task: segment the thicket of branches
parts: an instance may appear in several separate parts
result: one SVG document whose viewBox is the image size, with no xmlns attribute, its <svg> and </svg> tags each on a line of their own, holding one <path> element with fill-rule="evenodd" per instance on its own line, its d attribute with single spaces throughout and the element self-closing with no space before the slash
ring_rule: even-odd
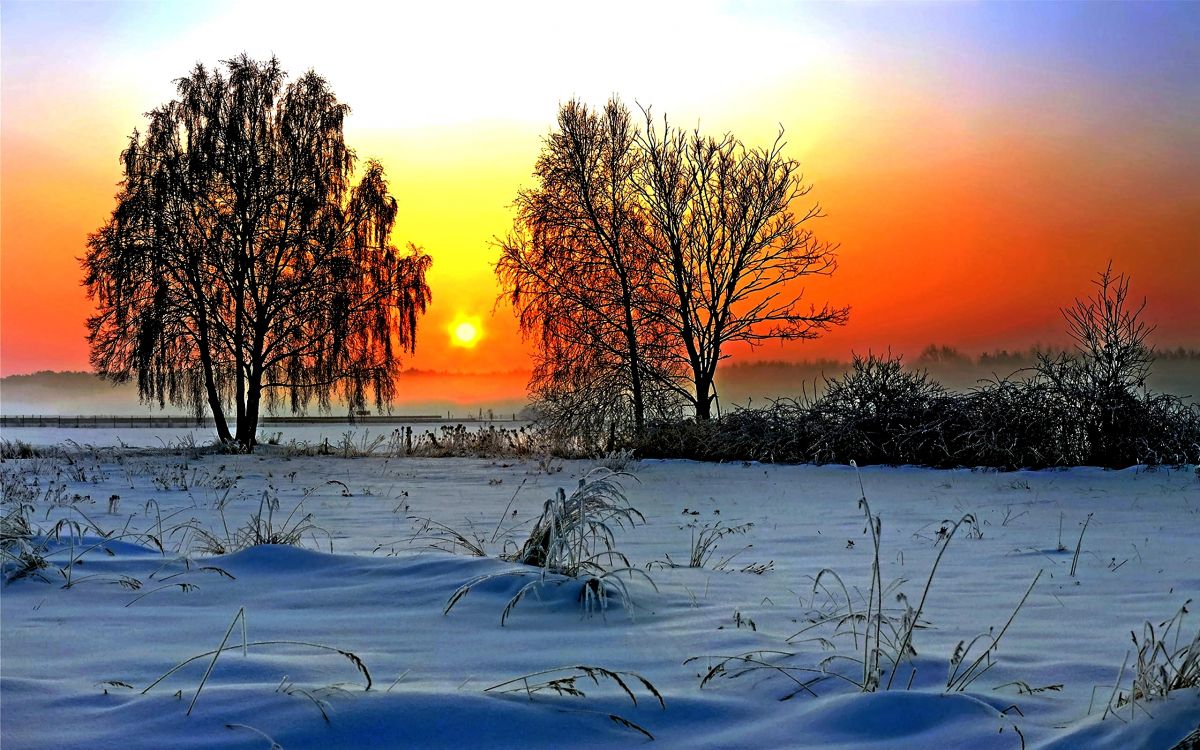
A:
<svg viewBox="0 0 1200 750">
<path fill-rule="evenodd" d="M 1103 440 L 1095 443 L 1079 422 L 1074 404 L 1042 377 L 997 379 L 965 393 L 947 392 L 918 372 L 902 370 L 899 360 L 871 357 L 855 359 L 854 371 L 844 376 L 843 389 L 856 393 L 853 402 L 779 400 L 764 408 L 740 408 L 708 422 L 681 421 L 652 423 L 637 444 L 638 455 L 715 461 L 752 460 L 768 462 L 805 463 L 913 464 L 945 468 L 982 466 L 1008 469 L 1090 465 L 1121 468 L 1137 464 L 1170 465 L 1200 462 L 1200 408 L 1168 394 L 1146 393 L 1128 404 L 1120 420 L 1099 433 Z"/>
<path fill-rule="evenodd" d="M 1172 395 L 1152 392 L 1144 385 L 1155 355 L 1145 341 L 1154 328 L 1140 319 L 1146 302 L 1134 305 L 1129 297 L 1129 279 L 1109 268 L 1097 275 L 1095 294 L 1062 311 L 1076 348 L 1072 353 L 1041 354 L 1033 368 L 985 382 L 966 392 L 949 392 L 923 372 L 904 368 L 898 357 L 855 356 L 850 373 L 827 381 L 824 395 L 803 400 L 781 400 L 763 408 L 741 408 L 712 421 L 662 421 L 650 424 L 636 446 L 639 455 L 714 460 L 912 464 L 941 467 L 984 466 L 1010 469 L 1086 465 L 1120 468 L 1138 464 L 1200 463 L 1200 406 Z"/>
</svg>

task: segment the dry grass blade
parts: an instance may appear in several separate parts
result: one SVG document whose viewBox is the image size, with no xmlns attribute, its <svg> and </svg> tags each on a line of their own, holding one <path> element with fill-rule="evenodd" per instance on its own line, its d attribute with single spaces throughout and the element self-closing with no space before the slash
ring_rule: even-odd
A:
<svg viewBox="0 0 1200 750">
<path fill-rule="evenodd" d="M 843 620 L 851 625 L 855 648 L 858 648 L 858 633 L 856 623 L 858 617 L 853 606 L 853 601 L 845 584 L 839 575 L 832 569 L 824 568 L 813 579 L 812 595 L 814 599 L 818 591 L 824 591 L 832 601 L 837 601 L 828 587 L 822 586 L 823 579 L 827 576 L 834 579 L 839 586 L 843 595 L 847 612 Z M 813 628 L 835 619 L 832 615 L 817 619 L 785 640 L 791 642 Z M 834 610 L 836 614 L 840 610 Z"/>
<path fill-rule="evenodd" d="M 1115 694 L 1116 707 L 1164 697 L 1173 691 L 1200 687 L 1200 628 L 1189 638 L 1183 634 L 1184 618 L 1188 613 L 1189 598 L 1174 616 L 1156 627 L 1150 622 L 1144 623 L 1141 639 L 1135 631 L 1131 633 L 1136 657 L 1133 667 L 1133 681 L 1127 693 Z M 1110 698 L 1110 708 L 1114 704 Z"/>
<path fill-rule="evenodd" d="M 947 684 L 947 691 L 963 691 L 992 665 L 991 655 L 998 647 L 999 643 L 1037 584 L 1044 571 L 1040 570 L 1032 582 L 1001 630 L 987 648 L 962 673 L 958 673 L 956 664 Z M 969 645 L 966 650 L 962 651 L 959 664 L 970 650 Z M 987 666 L 981 668 L 986 659 Z"/>
<path fill-rule="evenodd" d="M 235 723 L 228 723 L 224 725 L 226 729 L 234 730 L 239 729 L 249 731 L 261 737 L 265 740 L 270 743 L 269 750 L 283 750 L 282 746 L 264 732 L 254 727 L 245 724 Z"/>
<path fill-rule="evenodd" d="M 525 485 L 529 478 L 524 478 L 513 494 L 500 517 L 496 527 L 488 543 L 495 543 L 500 533 L 504 521 L 508 516 L 508 512 L 521 490 Z"/>
<path fill-rule="evenodd" d="M 526 596 L 539 590 L 541 586 L 547 582 L 543 579 L 539 579 L 529 583 L 524 586 L 508 601 L 501 614 L 500 621 L 501 627 L 505 626 L 507 620 L 517 605 Z M 562 580 L 552 582 L 556 584 L 562 584 Z"/>
<path fill-rule="evenodd" d="M 880 657 L 881 653 L 881 631 L 884 617 L 882 603 L 883 591 L 880 561 L 881 519 L 872 514 L 864 490 L 858 504 L 866 516 L 867 527 L 871 535 L 873 550 L 870 588 L 868 596 L 865 623 L 866 628 L 863 646 L 861 689 L 865 692 L 872 692 L 878 687 L 881 679 Z M 863 489 L 861 475 L 856 464 L 852 464 L 858 477 L 861 491 Z M 875 629 L 873 640 L 870 633 L 873 624 Z"/>
<path fill-rule="evenodd" d="M 1010 682 L 996 686 L 993 690 L 1000 690 L 1006 687 L 1012 686 L 1016 686 L 1018 694 L 1025 695 L 1033 695 L 1045 692 L 1061 692 L 1065 686 L 1061 683 L 1052 684 L 1043 686 L 1032 686 L 1027 682 L 1020 680 L 1015 680 Z"/>
<path fill-rule="evenodd" d="M 753 527 L 753 523 L 746 523 L 734 526 L 723 526 L 720 521 L 712 525 L 706 525 L 694 536 L 689 561 L 689 567 L 696 568 L 704 568 L 715 554 L 719 541 L 723 538 L 730 535 L 745 534 Z M 727 559 L 715 567 L 719 570 L 731 558 Z"/>
<path fill-rule="evenodd" d="M 586 698 L 584 691 L 577 686 L 581 679 L 590 679 L 595 685 L 600 685 L 602 679 L 614 683 L 631 701 L 633 705 L 637 706 L 637 696 L 629 684 L 636 679 L 658 702 L 665 711 L 665 702 L 663 696 L 648 679 L 634 672 L 613 670 L 593 665 L 575 665 L 542 670 L 517 677 L 485 688 L 484 692 L 500 694 L 525 694 L 531 701 L 537 693 L 553 693 L 560 696 Z M 602 715 L 620 726 L 638 732 L 653 741 L 654 735 L 640 725 L 615 713 L 603 713 Z"/>
<path fill-rule="evenodd" d="M 189 567 L 188 569 L 162 577 L 159 580 L 164 582 L 177 577 L 191 573 L 215 573 L 224 578 L 231 580 L 236 580 L 236 577 L 227 571 L 217 566 L 198 566 L 194 568 Z M 186 558 L 184 558 L 185 564 L 188 564 Z"/>
<path fill-rule="evenodd" d="M 654 735 L 641 726 L 617 714 L 608 714 L 608 718 L 619 725 L 626 728 L 636 731 L 640 733 L 652 741 L 655 739 Z"/>
<path fill-rule="evenodd" d="M 297 646 L 311 648 L 339 654 L 349 660 L 366 680 L 364 691 L 370 690 L 373 684 L 373 680 L 367 667 L 360 657 L 349 651 L 317 643 L 289 640 L 270 640 L 266 641 L 256 641 L 226 646 L 220 650 L 225 651 L 240 648 L 246 649 L 270 646 Z M 158 678 L 141 692 L 145 694 L 164 680 L 187 665 L 198 660 L 215 655 L 216 650 L 192 656 L 181 662 Z"/>
<path fill-rule="evenodd" d="M 365 690 L 369 691 L 373 683 L 369 670 L 361 658 L 352 652 L 334 647 L 310 642 L 287 640 L 247 641 L 245 608 L 239 608 L 217 649 L 192 656 L 180 662 L 149 684 L 140 694 L 145 694 L 174 674 L 193 662 L 211 657 L 209 664 L 193 698 L 188 710 L 189 715 L 214 668 L 219 655 L 225 651 L 238 648 L 242 649 L 244 655 L 252 648 L 275 646 L 297 646 L 335 653 L 349 660 L 366 681 Z M 242 644 L 226 645 L 233 630 L 240 621 L 242 628 Z"/>
<path fill-rule="evenodd" d="M 331 723 L 327 710 L 329 706 L 327 702 L 319 698 L 310 691 L 299 687 L 287 682 L 287 678 L 285 675 L 276 691 L 277 693 L 281 693 L 292 697 L 299 696 L 304 698 L 311 702 L 318 710 L 327 725 Z"/>
<path fill-rule="evenodd" d="M 148 590 L 140 594 L 124 605 L 127 608 L 144 598 L 152 594 L 178 587 L 182 593 L 189 593 L 199 588 L 197 585 L 189 582 L 181 582 L 162 585 L 153 589 Z"/>
<path fill-rule="evenodd" d="M 718 677 L 734 679 L 763 670 L 783 675 L 797 687 L 779 700 L 785 701 L 802 692 L 818 698 L 817 693 L 813 690 L 813 686 L 829 678 L 838 678 L 861 689 L 861 684 L 836 672 L 827 671 L 822 668 L 800 667 L 781 664 L 770 659 L 780 660 L 796 656 L 791 652 L 764 649 L 731 656 L 718 656 L 692 657 L 684 661 L 684 665 L 703 659 L 707 660 L 718 659 L 701 679 L 700 688 L 704 687 L 710 682 Z M 817 676 L 804 680 L 799 679 L 796 674 L 812 674 Z"/>
<path fill-rule="evenodd" d="M 904 622 L 906 626 L 903 632 L 900 647 L 897 652 L 887 686 L 890 690 L 896 674 L 899 661 L 910 653 L 912 640 L 912 633 L 922 613 L 934 577 L 938 567 L 954 535 L 963 524 L 975 524 L 974 515 L 966 514 L 958 521 L 952 524 L 944 536 L 941 549 L 936 557 L 926 581 L 919 604 L 910 618 L 907 614 Z"/>
<path fill-rule="evenodd" d="M 187 710 L 186 715 L 190 715 L 198 698 L 214 668 L 220 654 L 239 620 L 243 622 L 243 628 L 245 628 L 245 617 L 244 608 L 240 608 L 232 621 L 217 650 L 212 653 L 213 658 L 209 664 L 192 700 Z M 243 638 L 243 648 L 245 648 L 245 641 Z"/>
<path fill-rule="evenodd" d="M 502 572 L 480 575 L 466 582 L 453 592 L 443 609 L 443 614 L 448 614 L 455 605 L 480 583 L 508 576 L 528 576 L 528 571 L 521 569 L 514 569 Z M 524 588 L 513 599 L 519 599 L 523 594 Z M 506 611 L 515 603 L 510 600 L 510 607 L 506 607 Z"/>
<path fill-rule="evenodd" d="M 1073 578 L 1076 576 L 1076 570 L 1081 550 L 1082 540 L 1088 526 L 1094 513 L 1089 513 L 1084 521 L 1073 556 L 1069 575 Z"/>
<path fill-rule="evenodd" d="M 412 516 L 406 518 L 414 523 L 415 527 L 411 541 L 418 539 L 427 540 L 429 548 L 452 553 L 461 551 L 473 556 L 482 557 L 487 557 L 482 538 L 478 536 L 474 539 L 470 539 L 452 527 L 427 517 Z M 381 549 L 384 545 L 379 545 L 376 550 Z"/>
<path fill-rule="evenodd" d="M 601 685 L 601 678 L 613 682 L 631 701 L 633 705 L 637 706 L 637 697 L 626 680 L 637 680 L 658 702 L 665 711 L 665 702 L 663 696 L 648 679 L 635 672 L 613 670 L 593 665 L 573 665 L 541 670 L 523 675 L 485 688 L 484 692 L 507 693 L 524 693 L 530 697 L 539 692 L 550 691 L 560 694 L 568 694 L 578 697 L 585 697 L 585 693 L 576 686 L 577 679 L 586 677 L 597 685 Z M 548 678 L 541 681 L 531 682 L 534 678 Z M 558 677 L 549 678 L 552 674 Z"/>
</svg>

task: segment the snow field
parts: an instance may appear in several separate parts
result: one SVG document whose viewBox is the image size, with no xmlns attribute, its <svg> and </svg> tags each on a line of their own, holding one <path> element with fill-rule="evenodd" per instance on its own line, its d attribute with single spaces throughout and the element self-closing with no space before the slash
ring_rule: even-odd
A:
<svg viewBox="0 0 1200 750">
<path fill-rule="evenodd" d="M 256 456 L 97 452 L 3 462 L 6 511 L 27 499 L 31 523 L 46 532 L 61 518 L 79 523 L 81 542 L 67 528 L 49 547 L 48 583 L 31 576 L 4 585 L 0 599 L 0 738 L 4 747 L 269 747 L 392 747 L 624 747 L 649 742 L 631 723 L 668 747 L 1120 747 L 1169 747 L 1200 723 L 1200 695 L 1195 688 L 1105 712 L 1133 630 L 1166 621 L 1200 592 L 1200 483 L 1194 470 L 992 472 L 643 461 L 621 483 L 646 524 L 615 531 L 617 548 L 654 581 L 629 580 L 634 609 L 584 614 L 578 583 L 544 587 L 515 606 L 502 628 L 501 611 L 529 576 L 492 577 L 442 613 L 453 592 L 473 578 L 516 568 L 496 556 L 519 544 L 557 487 L 570 493 L 594 464 L 483 459 L 288 458 L 266 445 Z M 875 556 L 860 497 L 880 522 L 879 563 L 887 628 L 903 620 L 902 592 L 915 609 L 952 523 L 964 519 L 943 553 L 911 637 L 916 655 L 901 662 L 891 689 L 865 694 L 849 681 L 862 677 L 863 620 Z M 275 531 L 312 516 L 301 547 L 267 545 L 209 557 L 197 528 L 227 542 L 263 505 L 265 492 Z M 962 692 L 946 689 L 957 644 L 1002 628 L 1013 617 L 986 670 Z M 481 541 L 488 558 L 431 550 L 413 518 L 429 518 Z M 486 689 L 531 673 L 578 664 L 644 676 L 664 700 L 627 675 L 636 705 L 613 679 L 561 671 L 518 682 L 515 693 Z M 655 562 L 686 562 L 696 533 L 753 523 L 718 540 L 706 568 L 668 567 Z M 229 630 L 228 650 L 193 661 L 144 694 L 145 688 L 181 661 L 216 649 Z M 582 697 L 525 687 L 570 677 Z M 844 607 L 847 594 L 860 617 L 811 625 Z M 723 657 L 753 655 L 761 666 L 741 661 L 710 675 Z M 93 544 L 71 571 L 69 588 L 58 568 Z M 1194 614 L 1183 618 L 1182 642 L 1197 633 Z M 243 656 L 240 610 L 250 643 Z"/>
</svg>

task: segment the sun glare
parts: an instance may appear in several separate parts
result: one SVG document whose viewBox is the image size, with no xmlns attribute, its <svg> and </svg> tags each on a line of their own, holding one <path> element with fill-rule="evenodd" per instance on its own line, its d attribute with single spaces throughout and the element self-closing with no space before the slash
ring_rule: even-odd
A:
<svg viewBox="0 0 1200 750">
<path fill-rule="evenodd" d="M 465 348 L 474 348 L 480 339 L 481 333 L 480 327 L 478 321 L 473 319 L 459 319 L 450 326 L 451 344 L 453 346 Z"/>
</svg>

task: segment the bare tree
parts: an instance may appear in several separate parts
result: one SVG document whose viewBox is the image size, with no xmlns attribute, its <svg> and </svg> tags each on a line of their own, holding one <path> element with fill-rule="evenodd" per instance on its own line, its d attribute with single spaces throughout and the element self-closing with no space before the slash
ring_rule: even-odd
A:
<svg viewBox="0 0 1200 750">
<path fill-rule="evenodd" d="M 816 239 L 808 224 L 823 215 L 817 204 L 797 215 L 792 205 L 806 198 L 811 188 L 803 183 L 799 163 L 784 156 L 782 132 L 769 149 L 750 149 L 728 133 L 720 140 L 671 127 L 664 117 L 661 130 L 656 129 L 649 110 L 645 110 L 646 128 L 638 137 L 641 158 L 634 180 L 645 207 L 647 243 L 653 248 L 655 281 L 670 302 L 659 311 L 678 339 L 676 352 L 691 373 L 691 389 L 681 393 L 694 404 L 697 419 L 709 419 L 716 394 L 714 380 L 727 343 L 742 342 L 756 345 L 766 340 L 808 340 L 848 320 L 849 308 L 804 306 L 800 279 L 834 273 L 836 246 Z"/>
<path fill-rule="evenodd" d="M 769 149 L 749 149 L 729 134 L 718 140 L 663 125 L 657 131 L 647 110 L 644 133 L 631 124 L 628 108 L 613 98 L 600 114 L 573 100 L 559 110 L 558 129 L 547 138 L 535 170 L 540 186 L 518 194 L 516 231 L 500 243 L 502 254 L 496 272 L 526 334 L 539 339 L 531 390 L 536 394 L 553 394 L 558 405 L 617 404 L 627 392 L 635 430 L 642 431 L 649 404 L 669 414 L 680 401 L 692 403 L 698 419 L 709 419 L 716 396 L 715 375 L 728 343 L 808 339 L 848 320 L 848 308 L 802 306 L 801 278 L 835 271 L 835 247 L 816 239 L 807 224 L 822 215 L 817 205 L 798 216 L 791 206 L 808 195 L 797 162 L 783 156 L 782 134 Z"/>
<path fill-rule="evenodd" d="M 1114 275 L 1111 261 L 1104 271 L 1099 272 L 1094 282 L 1095 294 L 1090 298 L 1076 300 L 1073 306 L 1062 310 L 1070 335 L 1074 342 L 1088 381 L 1101 390 L 1108 392 L 1132 392 L 1143 388 L 1154 360 L 1153 349 L 1145 342 L 1155 328 L 1140 319 L 1147 303 L 1144 297 L 1139 304 L 1129 300 L 1129 278 L 1122 273 Z"/>
<path fill-rule="evenodd" d="M 495 269 L 503 291 L 516 310 L 521 331 L 539 341 L 530 389 L 562 421 L 595 427 L 596 420 L 630 421 L 638 433 L 644 428 L 649 393 L 662 394 L 647 380 L 660 380 L 655 359 L 663 357 L 664 343 L 660 326 L 646 316 L 650 296 L 656 293 L 643 235 L 633 175 L 636 164 L 635 131 L 627 109 L 614 99 L 599 113 L 574 100 L 560 107 L 557 129 L 547 137 L 534 170 L 539 186 L 518 193 L 515 231 L 499 243 L 502 255 Z"/>
<path fill-rule="evenodd" d="M 1048 381 L 1074 411 L 1086 440 L 1087 461 L 1103 465 L 1117 465 L 1138 453 L 1126 444 L 1130 436 L 1141 432 L 1136 422 L 1144 418 L 1147 404 L 1154 400 L 1147 391 L 1146 384 L 1155 355 L 1147 340 L 1155 328 L 1141 319 L 1147 300 L 1137 303 L 1129 298 L 1129 278 L 1124 274 L 1114 274 L 1110 263 L 1093 281 L 1095 291 L 1092 297 L 1076 300 L 1073 306 L 1061 309 L 1076 352 L 1055 355 L 1039 353 L 1035 370 Z"/>
<path fill-rule="evenodd" d="M 146 134 L 134 132 L 123 155 L 124 179 L 111 220 L 89 239 L 84 282 L 98 309 L 88 322 L 93 364 L 102 376 L 121 382 L 135 375 L 143 399 L 192 407 L 199 418 L 206 407 L 213 414 L 219 438 L 251 450 L 264 400 L 269 411 L 286 400 L 294 413 L 303 412 L 314 398 L 324 411 L 337 396 L 359 409 L 370 395 L 380 408 L 394 396 L 401 352 L 413 350 L 419 317 L 431 296 L 425 278 L 431 259 L 413 246 L 404 254 L 389 243 L 398 208 L 377 162 L 368 162 L 357 185 L 351 185 L 356 156 L 343 142 L 343 121 L 348 112 L 321 77 L 311 71 L 285 86 L 278 60 L 257 63 L 244 55 L 224 63 L 224 73 L 199 66 L 177 82 L 178 98 L 150 113 Z M 230 432 L 225 408 L 232 399 L 236 415 L 235 433 Z"/>
</svg>

